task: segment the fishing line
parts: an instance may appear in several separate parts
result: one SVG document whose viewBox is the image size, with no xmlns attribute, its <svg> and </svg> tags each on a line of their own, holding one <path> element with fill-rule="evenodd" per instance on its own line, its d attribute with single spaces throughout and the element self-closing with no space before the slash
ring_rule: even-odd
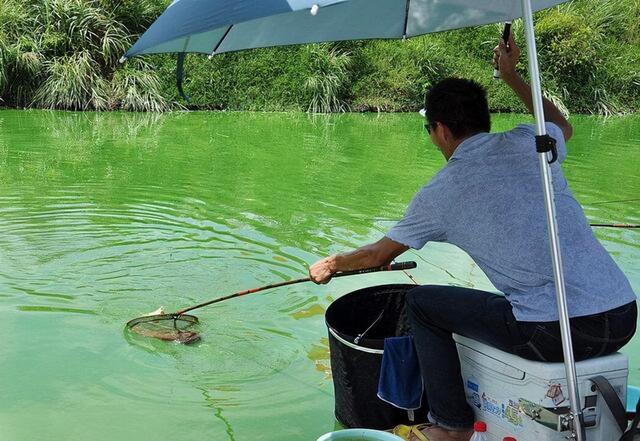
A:
<svg viewBox="0 0 640 441">
<path fill-rule="evenodd" d="M 412 275 L 405 270 L 403 270 L 403 273 L 416 285 L 420 285 Z"/>
</svg>

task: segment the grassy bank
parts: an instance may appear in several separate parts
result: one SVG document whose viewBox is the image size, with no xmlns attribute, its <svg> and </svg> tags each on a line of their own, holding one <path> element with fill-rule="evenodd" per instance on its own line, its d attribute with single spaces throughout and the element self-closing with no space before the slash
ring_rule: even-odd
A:
<svg viewBox="0 0 640 441">
<path fill-rule="evenodd" d="M 492 111 L 523 111 L 522 106 L 500 82 L 492 81 L 489 62 L 500 28 L 497 24 L 480 27 L 425 36 L 404 41 L 365 41 L 267 49 L 219 55 L 210 60 L 200 55 L 188 55 L 186 65 L 185 91 L 191 96 L 191 107 L 240 110 L 379 111 L 410 111 L 420 107 L 424 93 L 433 82 L 447 76 L 473 77 L 488 88 Z M 116 60 L 162 10 L 166 0 L 0 0 L 0 96 L 5 106 L 77 109 L 165 110 L 181 102 L 174 84 L 175 56 L 159 55 L 131 60 L 121 67 Z M 640 0 L 578 0 L 538 14 L 536 24 L 543 87 L 550 98 L 570 112 L 608 114 L 637 112 L 640 107 Z M 517 40 L 523 42 L 521 22 L 516 22 L 514 28 Z"/>
</svg>

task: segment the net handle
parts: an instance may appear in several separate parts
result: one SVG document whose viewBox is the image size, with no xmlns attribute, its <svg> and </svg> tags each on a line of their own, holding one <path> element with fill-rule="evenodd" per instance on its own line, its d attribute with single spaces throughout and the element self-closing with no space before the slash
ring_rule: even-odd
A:
<svg viewBox="0 0 640 441">
<path fill-rule="evenodd" d="M 246 295 L 273 288 L 301 283 L 311 281 L 311 277 L 307 277 L 281 282 L 275 283 L 256 288 L 249 289 L 245 290 L 209 301 L 178 311 L 173 315 L 179 316 L 193 310 L 229 299 Z M 350 271 L 337 272 L 332 277 L 340 277 L 377 272 L 403 270 L 416 268 L 417 264 L 413 261 L 407 261 L 386 265 Z"/>
</svg>

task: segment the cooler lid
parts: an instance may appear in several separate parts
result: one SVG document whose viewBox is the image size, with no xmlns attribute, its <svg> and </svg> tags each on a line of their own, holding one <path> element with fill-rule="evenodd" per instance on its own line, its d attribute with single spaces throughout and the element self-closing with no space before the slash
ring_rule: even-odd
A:
<svg viewBox="0 0 640 441">
<path fill-rule="evenodd" d="M 482 364 L 487 363 L 494 365 L 496 360 L 503 364 L 532 376 L 546 380 L 561 379 L 566 378 L 564 363 L 549 363 L 529 360 L 510 354 L 469 338 L 453 334 L 454 338 L 459 347 L 466 348 L 476 353 L 466 357 L 477 357 L 475 361 Z M 616 353 L 605 356 L 581 361 L 576 363 L 576 372 L 578 377 L 589 377 L 599 374 L 618 371 L 625 376 L 628 369 L 628 359 L 624 354 Z M 512 372 L 502 366 L 499 371 Z"/>
</svg>

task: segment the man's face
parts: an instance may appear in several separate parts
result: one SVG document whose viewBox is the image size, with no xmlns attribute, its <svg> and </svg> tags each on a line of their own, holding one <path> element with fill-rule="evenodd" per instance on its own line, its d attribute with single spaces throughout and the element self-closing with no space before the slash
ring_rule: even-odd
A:
<svg viewBox="0 0 640 441">
<path fill-rule="evenodd" d="M 442 133 L 441 135 L 442 130 L 442 126 L 439 122 L 431 123 L 425 119 L 425 128 L 430 137 L 433 144 L 442 152 Z"/>
<path fill-rule="evenodd" d="M 437 121 L 429 125 L 427 122 L 428 132 L 431 140 L 437 147 L 445 158 L 448 161 L 453 154 L 459 143 L 453 136 L 448 126 L 438 121 Z"/>
<path fill-rule="evenodd" d="M 425 123 L 424 125 L 425 129 L 430 136 L 431 134 L 432 126 L 429 122 L 429 121 L 425 119 Z"/>
</svg>

